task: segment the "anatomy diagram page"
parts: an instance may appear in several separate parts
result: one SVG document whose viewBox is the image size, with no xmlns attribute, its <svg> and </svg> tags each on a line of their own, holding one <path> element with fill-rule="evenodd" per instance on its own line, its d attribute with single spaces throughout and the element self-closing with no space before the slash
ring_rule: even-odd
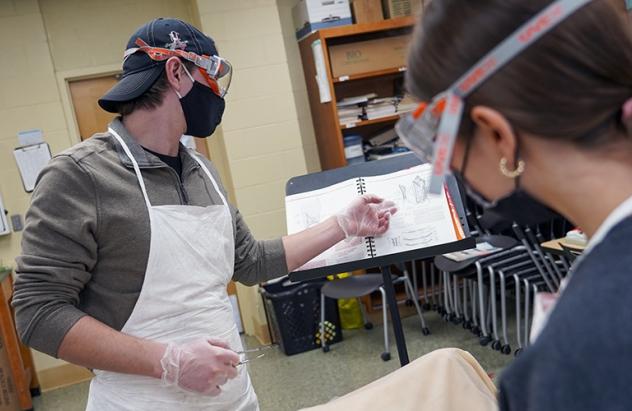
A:
<svg viewBox="0 0 632 411">
<path fill-rule="evenodd" d="M 361 194 L 359 179 L 352 179 L 322 189 L 286 196 L 286 213 L 288 234 L 299 232 L 316 224 L 339 212 L 348 206 L 350 202 Z M 304 270 L 361 260 L 369 257 L 366 238 L 353 237 L 345 240 L 311 260 L 297 270 Z"/>
<path fill-rule="evenodd" d="M 389 230 L 383 236 L 372 239 L 374 256 L 380 256 L 428 247 L 456 241 L 463 238 L 463 232 L 453 205 L 444 189 L 440 195 L 430 194 L 428 189 L 431 172 L 431 164 L 426 164 L 386 175 L 371 177 L 364 177 L 365 192 L 375 194 L 396 203 L 398 211 L 391 219 Z"/>
</svg>

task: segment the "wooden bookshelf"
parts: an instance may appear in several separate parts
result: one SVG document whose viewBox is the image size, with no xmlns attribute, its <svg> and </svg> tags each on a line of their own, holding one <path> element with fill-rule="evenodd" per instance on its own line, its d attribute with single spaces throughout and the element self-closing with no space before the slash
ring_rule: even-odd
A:
<svg viewBox="0 0 632 411">
<path fill-rule="evenodd" d="M 343 138 L 345 134 L 359 134 L 366 138 L 380 130 L 393 125 L 400 115 L 396 115 L 369 120 L 361 120 L 341 125 L 336 108 L 336 102 L 346 97 L 361 95 L 375 92 L 380 97 L 392 97 L 398 84 L 403 84 L 403 75 L 406 71 L 406 62 L 402 61 L 390 68 L 379 70 L 367 70 L 356 74 L 333 77 L 331 67 L 329 48 L 337 45 L 378 39 L 392 36 L 411 35 L 416 20 L 415 16 L 393 19 L 389 19 L 374 23 L 358 24 L 323 29 L 309 34 L 298 42 L 300 50 L 321 165 L 324 170 L 346 166 L 344 151 Z M 321 104 L 319 89 L 316 80 L 316 70 L 312 48 L 312 44 L 320 39 L 327 73 L 327 83 L 331 96 L 331 101 Z"/>
<path fill-rule="evenodd" d="M 340 125 L 341 130 L 346 130 L 366 126 L 380 124 L 385 124 L 394 122 L 401 117 L 397 114 L 389 116 L 374 119 L 366 120 L 359 120 L 355 122 Z"/>
</svg>

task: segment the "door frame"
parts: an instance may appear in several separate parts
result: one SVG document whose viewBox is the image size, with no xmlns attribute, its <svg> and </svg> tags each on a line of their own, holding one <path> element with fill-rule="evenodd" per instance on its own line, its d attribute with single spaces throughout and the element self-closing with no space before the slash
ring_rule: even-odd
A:
<svg viewBox="0 0 632 411">
<path fill-rule="evenodd" d="M 111 65 L 97 66 L 57 72 L 57 83 L 69 137 L 69 146 L 75 145 L 81 141 L 78 124 L 73 106 L 72 101 L 69 83 L 73 81 L 95 78 L 120 74 L 122 72 L 120 64 L 115 64 Z"/>
</svg>

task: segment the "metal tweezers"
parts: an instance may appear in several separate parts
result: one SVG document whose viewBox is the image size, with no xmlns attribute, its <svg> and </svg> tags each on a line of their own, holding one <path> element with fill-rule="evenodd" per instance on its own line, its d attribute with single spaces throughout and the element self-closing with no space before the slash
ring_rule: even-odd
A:
<svg viewBox="0 0 632 411">
<path fill-rule="evenodd" d="M 276 344 L 270 344 L 272 345 L 267 345 L 251 349 L 246 349 L 242 351 L 236 351 L 237 354 L 241 356 L 245 356 L 250 353 L 260 352 L 262 351 L 266 351 L 274 347 L 276 347 Z M 262 353 L 250 358 L 245 358 L 235 365 L 238 366 L 243 365 L 256 359 L 262 358 L 265 354 L 266 353 Z"/>
</svg>

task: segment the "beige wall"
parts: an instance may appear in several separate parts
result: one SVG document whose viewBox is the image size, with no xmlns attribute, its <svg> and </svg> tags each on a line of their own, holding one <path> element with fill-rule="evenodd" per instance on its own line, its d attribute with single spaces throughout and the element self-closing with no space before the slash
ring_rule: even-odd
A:
<svg viewBox="0 0 632 411">
<path fill-rule="evenodd" d="M 67 88 L 67 80 L 115 72 L 120 69 L 122 51 L 130 33 L 139 26 L 154 17 L 169 16 L 191 21 L 216 39 L 221 54 L 234 64 L 235 72 L 223 124 L 209 141 L 211 156 L 220 169 L 225 184 L 255 235 L 261 239 L 285 235 L 284 186 L 289 177 L 320 170 L 300 62 L 291 24 L 290 9 L 294 0 L 124 0 L 0 0 L 0 52 L 6 57 L 0 64 L 0 189 L 9 212 L 25 214 L 30 198 L 23 190 L 12 152 L 17 143 L 16 132 L 32 128 L 41 128 L 54 154 L 78 142 L 77 128 Z M 246 331 L 252 333 L 265 322 L 256 288 L 239 287 L 239 295 Z M 0 237 L 0 259 L 12 264 L 20 249 L 20 233 Z M 36 352 L 36 367 L 41 370 L 63 363 Z"/>
<path fill-rule="evenodd" d="M 12 155 L 13 148 L 18 145 L 16 135 L 18 131 L 33 128 L 42 128 L 46 140 L 50 145 L 53 152 L 58 152 L 70 146 L 71 142 L 68 136 L 61 102 L 57 87 L 55 71 L 49 50 L 46 33 L 37 0 L 0 0 L 0 38 L 6 39 L 0 43 L 0 54 L 5 56 L 0 64 L 0 149 L 0 187 L 6 206 L 10 213 L 24 214 L 30 201 L 30 196 L 24 192 L 16 165 Z M 19 254 L 21 237 L 20 233 L 13 233 L 8 236 L 0 237 L 0 258 L 12 264 L 15 256 Z M 47 356 L 36 356 L 36 365 L 42 369 L 58 364 Z"/>
<path fill-rule="evenodd" d="M 49 38 L 51 54 L 56 71 L 65 71 L 112 64 L 120 65 L 123 51 L 131 33 L 137 28 L 153 18 L 160 17 L 174 17 L 190 21 L 192 14 L 192 5 L 190 1 L 154 0 L 111 0 L 107 1 L 85 0 L 39 0 L 41 10 Z"/>
</svg>

